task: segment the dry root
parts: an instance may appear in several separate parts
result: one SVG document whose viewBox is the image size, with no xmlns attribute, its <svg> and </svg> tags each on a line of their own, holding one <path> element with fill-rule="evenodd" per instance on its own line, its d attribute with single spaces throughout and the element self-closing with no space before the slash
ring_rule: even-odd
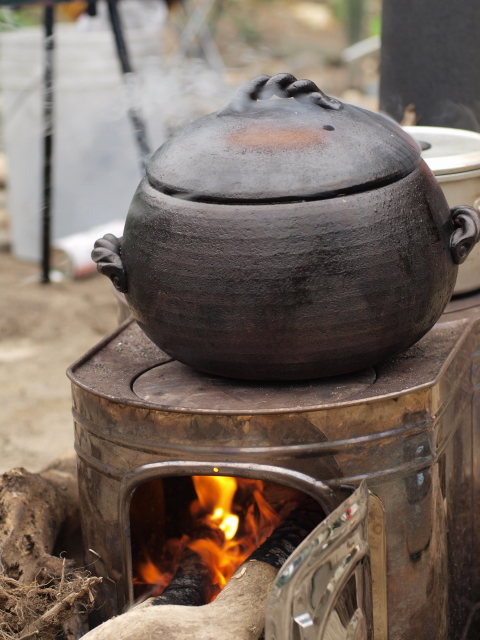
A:
<svg viewBox="0 0 480 640">
<path fill-rule="evenodd" d="M 74 616 L 78 616 L 79 609 L 87 610 L 93 606 L 95 585 L 102 579 L 89 576 L 87 572 L 75 571 L 67 575 L 63 572 L 60 578 L 52 578 L 44 573 L 39 575 L 36 580 L 28 585 L 0 573 L 0 640 L 10 640 L 14 639 L 27 640 L 39 639 L 44 640 L 52 640 L 57 636 L 59 627 Z"/>
<path fill-rule="evenodd" d="M 0 477 L 0 640 L 17 638 L 47 640 L 54 638 L 61 624 L 65 640 L 76 640 L 83 635 L 81 612 L 90 607 L 93 600 L 92 590 L 99 580 L 79 571 L 72 572 L 73 561 L 60 558 L 52 555 L 56 539 L 62 530 L 68 537 L 79 525 L 79 506 L 75 455 L 70 454 L 56 460 L 40 474 L 33 474 L 23 469 L 16 469 Z"/>
<path fill-rule="evenodd" d="M 55 579 L 61 576 L 63 564 L 61 559 L 52 555 L 56 540 L 61 530 L 74 530 L 79 524 L 79 503 L 75 455 L 69 455 L 58 459 L 40 474 L 34 474 L 22 469 L 15 469 L 0 476 L 0 569 L 4 575 L 29 585 L 35 580 L 40 571 L 44 570 Z M 73 562 L 67 560 L 67 568 L 73 566 Z"/>
</svg>

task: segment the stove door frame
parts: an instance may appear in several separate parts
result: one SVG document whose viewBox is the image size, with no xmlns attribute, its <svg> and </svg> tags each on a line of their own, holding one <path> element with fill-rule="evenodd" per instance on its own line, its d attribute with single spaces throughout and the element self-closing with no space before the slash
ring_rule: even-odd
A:
<svg viewBox="0 0 480 640">
<path fill-rule="evenodd" d="M 322 482 L 309 476 L 287 468 L 261 464 L 243 463 L 223 463 L 216 461 L 204 461 L 178 460 L 151 463 L 140 466 L 125 475 L 122 479 L 119 492 L 118 511 L 119 533 L 122 552 L 123 565 L 122 569 L 124 593 L 125 610 L 134 605 L 134 599 L 132 575 L 132 558 L 130 520 L 130 505 L 134 491 L 142 484 L 150 480 L 166 477 L 200 475 L 212 475 L 248 478 L 271 481 L 300 490 L 314 498 L 321 505 L 327 516 L 331 513 L 341 504 L 341 500 L 336 496 L 332 489 Z"/>
</svg>

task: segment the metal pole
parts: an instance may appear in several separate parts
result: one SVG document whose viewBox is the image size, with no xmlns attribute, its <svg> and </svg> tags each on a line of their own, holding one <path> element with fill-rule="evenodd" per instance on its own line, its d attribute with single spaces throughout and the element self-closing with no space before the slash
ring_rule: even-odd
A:
<svg viewBox="0 0 480 640">
<path fill-rule="evenodd" d="M 365 0 L 348 0 L 347 4 L 348 10 L 347 28 L 349 44 L 354 44 L 363 39 L 365 10 Z"/>
<path fill-rule="evenodd" d="M 132 90 L 130 80 L 133 74 L 127 46 L 124 36 L 120 17 L 117 5 L 117 0 L 108 0 L 108 7 L 110 20 L 115 40 L 117 53 L 122 72 L 125 78 L 127 86 Z M 129 98 L 132 102 L 128 110 L 128 114 L 133 126 L 135 138 L 140 152 L 141 160 L 140 162 L 142 173 L 145 169 L 151 151 L 147 141 L 146 127 L 142 116 L 138 108 L 133 105 L 133 97 L 131 94 Z"/>
<path fill-rule="evenodd" d="M 480 2 L 473 0 L 383 0 L 380 108 L 401 122 L 406 108 L 412 105 L 419 125 L 461 128 L 480 131 L 480 40 L 478 30 L 480 23 Z"/>
<path fill-rule="evenodd" d="M 44 155 L 43 178 L 42 235 L 42 267 L 41 282 L 50 283 L 50 261 L 52 198 L 52 163 L 53 141 L 53 68 L 54 46 L 54 4 L 47 4 L 44 11 L 44 58 L 45 62 L 44 83 Z"/>
</svg>

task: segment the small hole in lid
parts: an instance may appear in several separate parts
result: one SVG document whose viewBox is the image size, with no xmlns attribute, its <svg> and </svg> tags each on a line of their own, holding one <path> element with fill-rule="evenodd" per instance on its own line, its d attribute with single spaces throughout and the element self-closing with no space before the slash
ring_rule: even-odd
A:
<svg viewBox="0 0 480 640">
<path fill-rule="evenodd" d="M 323 128 L 324 130 L 329 131 L 333 131 L 336 129 L 333 126 L 329 125 L 324 125 Z"/>
</svg>

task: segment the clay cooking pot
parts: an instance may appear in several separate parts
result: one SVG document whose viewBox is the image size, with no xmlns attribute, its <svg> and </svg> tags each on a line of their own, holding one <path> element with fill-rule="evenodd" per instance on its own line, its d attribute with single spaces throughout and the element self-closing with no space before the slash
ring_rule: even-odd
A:
<svg viewBox="0 0 480 640">
<path fill-rule="evenodd" d="M 255 380 L 291 380 L 343 374 L 373 365 L 412 346 L 433 326 L 453 293 L 458 267 L 479 238 L 480 224 L 476 211 L 468 206 L 450 210 L 440 187 L 422 158 L 419 145 L 396 124 L 382 116 L 325 96 L 311 81 L 298 81 L 288 73 L 271 77 L 262 75 L 238 90 L 228 108 L 196 120 L 164 143 L 151 159 L 131 204 L 122 240 L 109 235 L 97 242 L 93 255 L 100 271 L 110 277 L 118 290 L 124 292 L 135 319 L 149 338 L 171 357 L 208 373 Z"/>
</svg>

